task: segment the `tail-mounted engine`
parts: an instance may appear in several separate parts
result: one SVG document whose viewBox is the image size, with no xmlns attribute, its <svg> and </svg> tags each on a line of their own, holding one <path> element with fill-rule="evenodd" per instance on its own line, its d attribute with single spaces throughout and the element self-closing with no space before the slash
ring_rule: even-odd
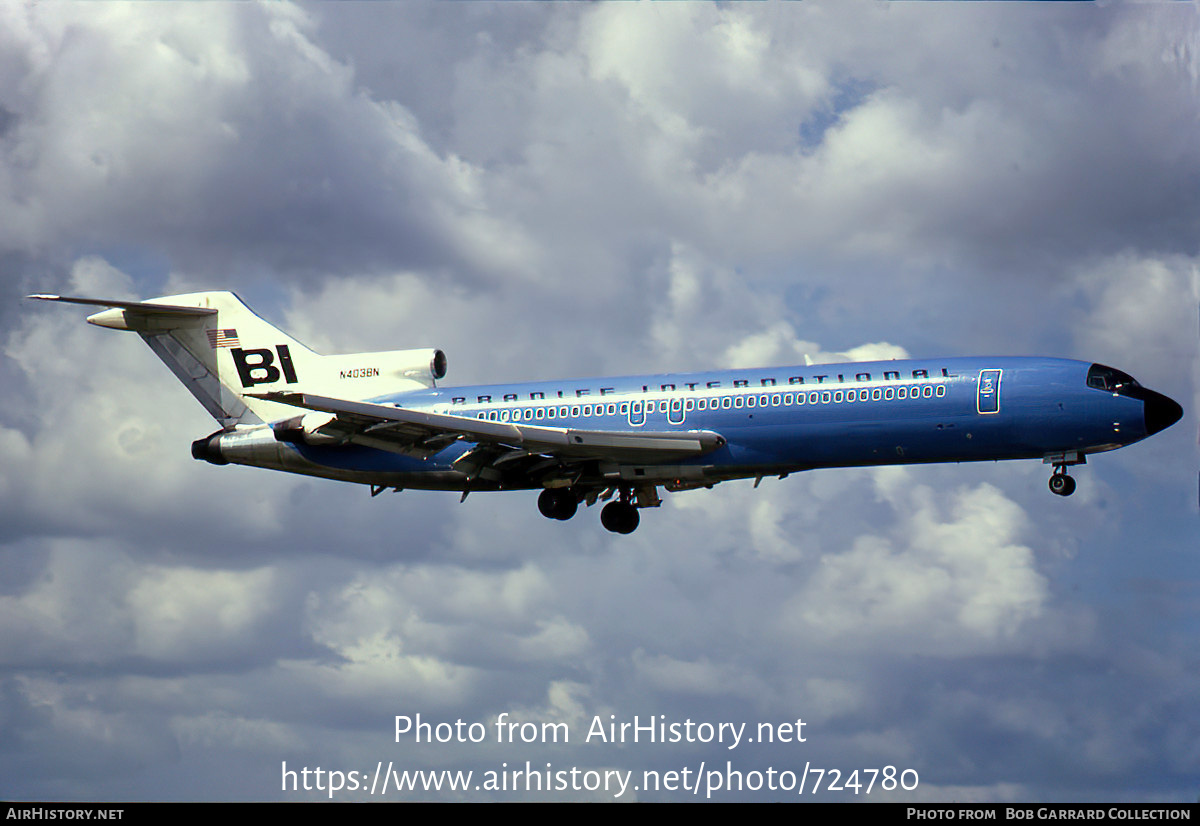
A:
<svg viewBox="0 0 1200 826">
<path fill-rule="evenodd" d="M 441 349 L 426 348 L 420 349 L 326 356 L 321 358 L 322 375 L 317 379 L 329 394 L 345 398 L 366 398 L 402 388 L 407 383 L 415 383 L 430 388 L 447 374 L 447 358 Z"/>
</svg>

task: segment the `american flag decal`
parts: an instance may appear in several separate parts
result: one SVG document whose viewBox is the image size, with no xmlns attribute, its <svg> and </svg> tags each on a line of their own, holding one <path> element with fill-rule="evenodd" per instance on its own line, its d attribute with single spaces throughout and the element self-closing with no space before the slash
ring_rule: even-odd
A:
<svg viewBox="0 0 1200 826">
<path fill-rule="evenodd" d="M 206 331 L 209 343 L 211 348 L 234 347 L 238 347 L 239 343 L 237 331 L 233 328 L 227 329 L 211 329 Z"/>
</svg>

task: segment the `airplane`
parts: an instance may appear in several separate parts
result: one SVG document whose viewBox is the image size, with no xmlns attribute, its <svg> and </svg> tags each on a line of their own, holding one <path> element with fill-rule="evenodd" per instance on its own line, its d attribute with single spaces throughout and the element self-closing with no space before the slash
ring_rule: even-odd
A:
<svg viewBox="0 0 1200 826">
<path fill-rule="evenodd" d="M 192 457 L 218 465 L 239 464 L 369 485 L 371 495 L 410 488 L 461 492 L 539 489 L 538 510 L 549 519 L 569 520 L 580 505 L 606 501 L 600 520 L 609 531 L 627 535 L 639 527 L 639 510 L 661 506 L 660 489 L 676 493 L 738 479 L 762 479 L 817 468 L 1040 458 L 1052 467 L 1049 489 L 1068 497 L 1077 486 L 1067 467 L 1085 463 L 1087 456 L 1132 444 L 1175 424 L 1184 412 L 1175 400 L 1140 385 L 1131 375 L 1105 365 L 1047 357 L 968 357 L 880 361 L 442 387 L 447 365 L 443 351 L 434 348 L 321 356 L 254 314 L 233 292 L 205 291 L 138 302 L 38 294 L 28 298 L 106 307 L 86 319 L 96 326 L 137 332 L 222 427 L 192 444 Z"/>
</svg>

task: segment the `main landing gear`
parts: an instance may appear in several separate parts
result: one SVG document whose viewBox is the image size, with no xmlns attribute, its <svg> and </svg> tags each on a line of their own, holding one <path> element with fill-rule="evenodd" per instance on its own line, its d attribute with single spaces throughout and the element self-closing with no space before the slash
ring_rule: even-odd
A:
<svg viewBox="0 0 1200 826">
<path fill-rule="evenodd" d="M 601 523 L 609 531 L 621 534 L 631 534 L 640 524 L 639 507 L 655 507 L 662 503 L 652 488 L 639 489 L 636 495 L 632 488 L 622 487 L 618 492 L 615 488 L 579 490 L 574 488 L 550 488 L 542 491 L 538 499 L 539 511 L 548 518 L 565 521 L 571 519 L 577 511 L 581 499 L 591 506 L 599 499 L 607 499 L 615 493 L 619 494 L 618 498 L 606 503 L 601 512 Z"/>
<path fill-rule="evenodd" d="M 631 502 L 625 501 L 624 493 L 621 500 L 611 502 L 604 506 L 601 512 L 601 523 L 609 531 L 622 534 L 632 533 L 638 526 L 640 522 L 640 517 L 636 508 Z"/>
<path fill-rule="evenodd" d="M 571 519 L 576 513 L 578 506 L 578 500 L 574 491 L 569 488 L 549 488 L 542 491 L 538 500 L 539 511 L 548 518 L 556 519 L 564 521 Z"/>
</svg>

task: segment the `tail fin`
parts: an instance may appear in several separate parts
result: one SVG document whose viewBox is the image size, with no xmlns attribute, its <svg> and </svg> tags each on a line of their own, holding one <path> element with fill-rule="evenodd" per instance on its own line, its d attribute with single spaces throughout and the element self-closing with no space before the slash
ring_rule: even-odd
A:
<svg viewBox="0 0 1200 826">
<path fill-rule="evenodd" d="M 317 393 L 357 401 L 392 392 L 431 386 L 445 374 L 445 357 L 440 350 L 426 349 L 322 357 L 253 313 L 235 294 L 223 290 L 163 297 L 135 302 L 35 294 L 31 298 L 110 307 L 88 318 L 89 323 L 107 328 L 136 331 L 206 409 L 225 429 L 271 421 L 296 415 L 293 408 L 257 398 L 256 394 L 278 390 Z"/>
</svg>

